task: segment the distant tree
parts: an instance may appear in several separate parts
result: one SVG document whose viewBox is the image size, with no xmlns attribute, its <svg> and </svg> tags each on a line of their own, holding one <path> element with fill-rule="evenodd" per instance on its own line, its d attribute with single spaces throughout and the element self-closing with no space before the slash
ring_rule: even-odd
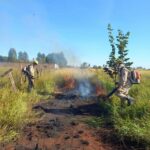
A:
<svg viewBox="0 0 150 150">
<path fill-rule="evenodd" d="M 99 67 L 97 65 L 93 65 L 93 68 L 96 69 Z"/>
<path fill-rule="evenodd" d="M 46 57 L 44 53 L 40 53 L 40 51 L 37 55 L 37 60 L 41 63 L 45 63 L 46 61 Z"/>
<path fill-rule="evenodd" d="M 95 65 L 92 67 L 95 69 L 101 69 L 103 67 Z"/>
<path fill-rule="evenodd" d="M 67 66 L 67 61 L 63 53 L 64 52 L 59 52 L 61 53 L 52 53 L 47 55 L 46 58 L 46 63 L 50 63 L 57 64 L 61 67 L 63 67 Z"/>
<path fill-rule="evenodd" d="M 19 61 L 23 61 L 23 52 L 21 50 L 18 54 L 18 59 Z"/>
<path fill-rule="evenodd" d="M 18 54 L 18 60 L 22 62 L 28 62 L 29 60 L 27 52 L 23 51 L 25 52 L 20 51 Z"/>
<path fill-rule="evenodd" d="M 56 59 L 58 61 L 56 61 L 58 65 L 62 67 L 66 67 L 67 65 L 67 61 L 63 53 L 64 52 L 61 52 L 56 55 L 57 56 Z"/>
<path fill-rule="evenodd" d="M 8 61 L 11 62 L 16 62 L 17 60 L 17 54 L 15 49 L 14 48 L 10 48 L 9 52 L 8 53 Z"/>
<path fill-rule="evenodd" d="M 54 60 L 54 53 L 50 53 L 52 54 L 48 54 L 46 57 L 46 63 L 55 63 Z"/>
<path fill-rule="evenodd" d="M 100 69 L 103 68 L 101 66 L 97 66 L 99 70 Z"/>
<path fill-rule="evenodd" d="M 28 54 L 29 53 L 25 52 L 23 54 L 25 62 L 28 62 L 29 60 Z"/>
<path fill-rule="evenodd" d="M 145 70 L 146 68 L 139 66 L 134 69 L 136 69 Z"/>
<path fill-rule="evenodd" d="M 0 62 L 7 62 L 8 61 L 8 57 L 4 56 L 0 56 Z"/>
<path fill-rule="evenodd" d="M 89 68 L 90 66 L 91 65 L 86 62 L 83 62 L 80 67 L 81 68 Z"/>
</svg>

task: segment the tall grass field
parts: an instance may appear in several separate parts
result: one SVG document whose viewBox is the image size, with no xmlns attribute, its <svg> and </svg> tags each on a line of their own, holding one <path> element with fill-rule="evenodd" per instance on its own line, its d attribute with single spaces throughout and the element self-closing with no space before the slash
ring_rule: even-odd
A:
<svg viewBox="0 0 150 150">
<path fill-rule="evenodd" d="M 91 75 L 99 80 L 108 93 L 113 89 L 113 82 L 106 73 L 99 69 L 84 69 L 79 72 L 78 69 L 60 69 L 56 70 L 52 69 L 47 69 L 43 70 L 41 74 L 35 81 L 35 89 L 30 93 L 27 92 L 27 82 L 28 81 L 24 82 L 24 77 L 21 73 L 19 67 L 13 67 L 13 75 L 17 88 L 17 92 L 13 92 L 8 76 L 0 78 L 0 142 L 9 142 L 19 136 L 22 128 L 28 123 L 34 121 L 35 115 L 32 110 L 32 105 L 36 103 L 41 100 L 50 99 L 50 95 L 56 90 L 57 84 L 63 82 L 64 77 L 69 76 L 75 76 L 79 75 L 84 76 Z M 117 139 L 121 142 L 126 144 L 127 142 L 137 143 L 135 144 L 138 148 L 142 143 L 142 146 L 146 148 L 150 148 L 150 71 L 145 70 L 141 70 L 142 78 L 141 83 L 137 85 L 133 85 L 130 91 L 130 95 L 135 98 L 136 102 L 135 104 L 131 106 L 121 107 L 119 98 L 114 95 L 106 102 L 100 101 L 99 104 L 100 109 L 102 112 L 100 116 L 96 118 L 93 118 L 88 122 L 95 127 L 103 127 L 107 125 L 112 128 L 115 133 Z M 10 67 L 0 67 L 0 74 L 6 71 Z"/>
</svg>

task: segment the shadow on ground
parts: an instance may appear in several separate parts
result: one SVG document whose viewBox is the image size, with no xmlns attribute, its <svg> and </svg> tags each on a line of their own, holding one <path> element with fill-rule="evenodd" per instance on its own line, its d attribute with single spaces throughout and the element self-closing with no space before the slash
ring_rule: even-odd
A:
<svg viewBox="0 0 150 150">
<path fill-rule="evenodd" d="M 87 104 L 79 106 L 70 105 L 68 108 L 47 108 L 43 106 L 39 105 L 33 107 L 33 109 L 41 109 L 46 113 L 50 113 L 60 115 L 68 114 L 73 115 L 86 115 L 95 116 L 99 116 L 101 113 L 98 103 L 94 103 L 92 104 Z"/>
</svg>

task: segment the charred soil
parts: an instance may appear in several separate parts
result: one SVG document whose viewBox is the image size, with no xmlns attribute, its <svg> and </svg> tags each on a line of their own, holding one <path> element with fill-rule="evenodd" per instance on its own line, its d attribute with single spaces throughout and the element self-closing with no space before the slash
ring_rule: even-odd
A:
<svg viewBox="0 0 150 150">
<path fill-rule="evenodd" d="M 28 124 L 23 130 L 22 134 L 17 140 L 13 142 L 8 144 L 4 144 L 0 148 L 2 150 L 112 150 L 123 149 L 119 146 L 116 146 L 109 137 L 111 134 L 111 130 L 107 129 L 96 129 L 92 128 L 85 124 L 83 120 L 87 119 L 92 116 L 99 116 L 100 114 L 99 108 L 98 104 L 96 100 L 79 100 L 75 99 L 69 100 L 64 100 L 57 99 L 38 103 L 37 105 L 33 106 L 33 111 L 35 111 L 39 114 L 36 122 Z"/>
</svg>

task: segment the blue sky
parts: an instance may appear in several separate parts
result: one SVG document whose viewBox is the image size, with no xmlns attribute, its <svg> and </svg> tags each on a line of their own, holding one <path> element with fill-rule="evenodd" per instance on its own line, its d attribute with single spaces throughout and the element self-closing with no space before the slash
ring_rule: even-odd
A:
<svg viewBox="0 0 150 150">
<path fill-rule="evenodd" d="M 150 1 L 148 0 L 84 0 L 0 0 L 0 17 L 1 21 L 0 26 L 0 55 L 7 55 L 10 48 L 14 48 L 18 51 L 26 51 L 29 55 L 30 59 L 35 58 L 38 52 L 42 52 L 46 54 L 53 52 L 63 51 L 67 57 L 70 64 L 78 64 L 85 61 L 93 65 L 103 65 L 108 59 L 111 48 L 108 41 L 107 26 L 110 22 L 114 30 L 114 35 L 116 35 L 119 28 L 125 33 L 129 30 L 131 33 L 128 46 L 129 52 L 129 56 L 134 63 L 134 66 L 142 66 L 150 69 L 150 64 L 149 60 L 150 54 L 150 15 Z"/>
</svg>

